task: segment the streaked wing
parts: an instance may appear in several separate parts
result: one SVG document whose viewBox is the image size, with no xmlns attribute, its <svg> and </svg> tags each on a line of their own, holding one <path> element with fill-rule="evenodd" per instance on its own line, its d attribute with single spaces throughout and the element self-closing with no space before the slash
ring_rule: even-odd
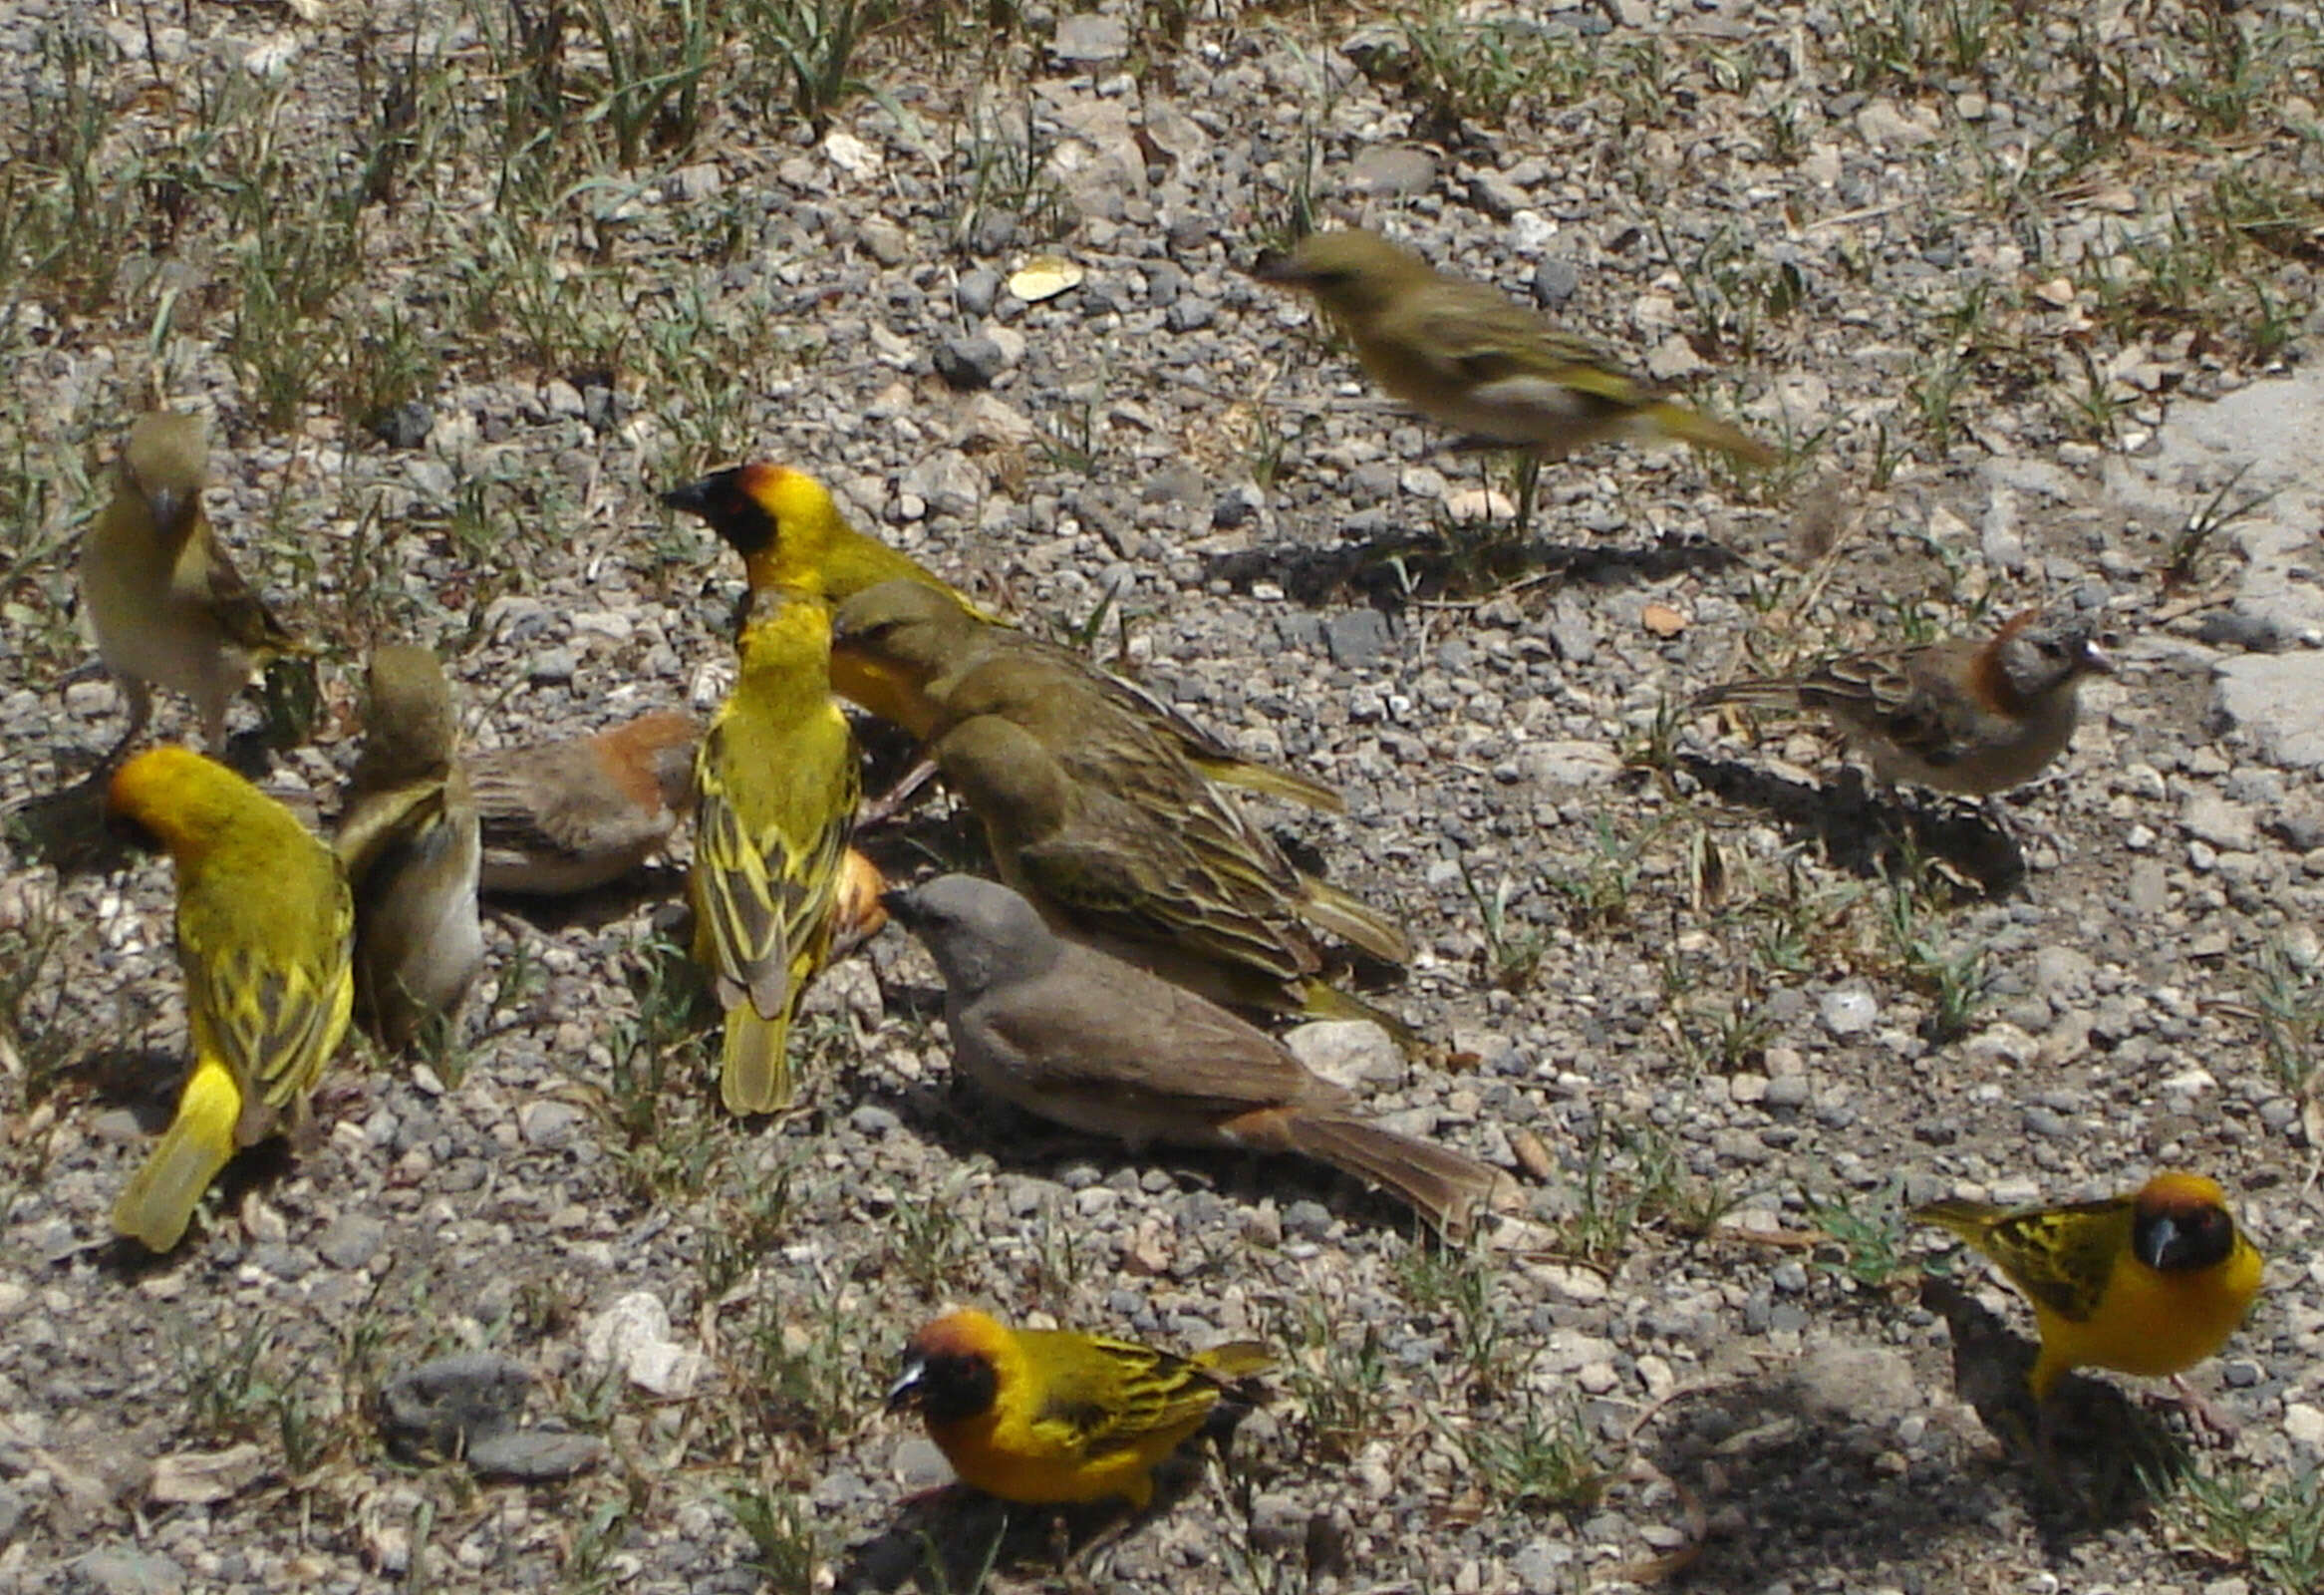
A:
<svg viewBox="0 0 2324 1595">
<path fill-rule="evenodd" d="M 2006 1216 L 1995 1222 L 1987 1238 L 1987 1250 L 2030 1297 L 2070 1321 L 2084 1322 L 2096 1311 L 2118 1262 L 2130 1247 L 2136 1204 L 2126 1197 L 2072 1205 L 2052 1210 Z"/>
</svg>

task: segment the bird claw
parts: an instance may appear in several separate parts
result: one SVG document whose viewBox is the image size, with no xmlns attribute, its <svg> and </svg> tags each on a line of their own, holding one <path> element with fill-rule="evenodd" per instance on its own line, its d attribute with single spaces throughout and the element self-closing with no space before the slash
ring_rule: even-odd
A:
<svg viewBox="0 0 2324 1595">
<path fill-rule="evenodd" d="M 2241 1435 L 2241 1424 L 2215 1404 L 2192 1389 L 2181 1376 L 2173 1376 L 2174 1395 L 2153 1397 L 2154 1405 L 2164 1408 L 2177 1408 L 2186 1419 L 2193 1432 L 2207 1443 L 2221 1447 L 2231 1445 Z"/>
</svg>

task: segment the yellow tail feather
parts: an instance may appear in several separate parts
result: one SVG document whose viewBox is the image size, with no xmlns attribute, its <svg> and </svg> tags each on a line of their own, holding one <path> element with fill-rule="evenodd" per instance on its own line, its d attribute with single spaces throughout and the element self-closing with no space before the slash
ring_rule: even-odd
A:
<svg viewBox="0 0 2324 1595">
<path fill-rule="evenodd" d="M 787 1063 L 787 1015 L 772 1021 L 762 1019 L 746 1001 L 729 1010 L 726 1018 L 722 1054 L 722 1099 L 726 1110 L 737 1115 L 767 1114 L 787 1109 L 793 1102 L 793 1086 Z"/>
<path fill-rule="evenodd" d="M 1345 799 L 1332 789 L 1293 773 L 1268 766 L 1232 761 L 1210 761 L 1198 759 L 1194 762 L 1205 778 L 1213 782 L 1237 787 L 1327 812 L 1345 812 Z"/>
<path fill-rule="evenodd" d="M 1781 458 L 1776 452 L 1733 426 L 1669 401 L 1658 401 L 1640 410 L 1639 415 L 1649 429 L 1661 435 L 1702 448 L 1724 453 L 1746 464 L 1761 467 L 1773 466 Z"/>
<path fill-rule="evenodd" d="M 1302 918 L 1308 924 L 1348 942 L 1384 960 L 1401 965 L 1410 961 L 1411 949 L 1405 933 L 1386 915 L 1351 895 L 1310 876 L 1303 875 Z"/>
<path fill-rule="evenodd" d="M 202 1058 L 187 1083 L 172 1122 L 117 1201 L 112 1220 L 118 1233 L 136 1238 L 156 1253 L 169 1251 L 180 1239 L 201 1196 L 235 1150 L 235 1126 L 241 1110 L 241 1096 L 230 1073 L 217 1060 Z"/>
</svg>

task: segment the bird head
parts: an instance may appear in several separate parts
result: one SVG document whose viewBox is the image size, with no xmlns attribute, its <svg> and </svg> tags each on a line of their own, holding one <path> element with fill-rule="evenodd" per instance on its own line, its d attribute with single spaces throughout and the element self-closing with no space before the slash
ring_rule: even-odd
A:
<svg viewBox="0 0 2324 1595">
<path fill-rule="evenodd" d="M 650 810 L 658 804 L 680 813 L 692 811 L 695 801 L 693 767 L 703 728 L 692 716 L 671 710 L 645 714 L 601 734 L 600 740 L 610 771 L 641 808 Z"/>
<path fill-rule="evenodd" d="M 141 416 L 131 429 L 118 466 L 124 483 L 142 498 L 152 521 L 168 547 L 182 547 L 200 518 L 202 492 L 207 477 L 206 425 L 200 416 L 157 410 Z"/>
<path fill-rule="evenodd" d="M 997 1357 L 1009 1344 L 1009 1331 L 986 1313 L 962 1309 L 923 1326 L 906 1345 L 900 1374 L 887 1391 L 886 1406 L 889 1411 L 918 1410 L 928 1422 L 942 1424 L 972 1418 L 993 1408 L 1001 1384 Z"/>
<path fill-rule="evenodd" d="M 898 669 L 921 683 L 952 667 L 960 650 L 982 624 L 947 591 L 912 578 L 896 578 L 879 583 L 846 599 L 834 611 L 832 625 L 834 652 Z"/>
<path fill-rule="evenodd" d="M 1251 271 L 1255 279 L 1307 290 L 1336 316 L 1359 318 L 1381 310 L 1407 288 L 1432 276 L 1434 270 L 1419 255 L 1369 230 L 1351 228 L 1309 234 L 1288 251 L 1264 253 Z"/>
<path fill-rule="evenodd" d="M 890 916 L 915 934 L 929 949 L 953 994 L 972 997 L 1003 981 L 1035 976 L 1053 962 L 1062 946 L 1030 903 L 1005 884 L 957 873 L 939 877 L 912 889 L 886 891 L 879 900 Z"/>
<path fill-rule="evenodd" d="M 837 512 L 828 491 L 811 477 L 781 466 L 757 462 L 724 470 L 661 494 L 663 504 L 699 516 L 749 562 L 794 543 L 802 558 L 785 563 L 812 567 Z"/>
<path fill-rule="evenodd" d="M 439 662 L 430 650 L 410 645 L 392 644 L 376 648 L 368 668 L 363 723 L 365 741 L 355 780 L 358 787 L 368 789 L 440 771 L 450 762 L 456 739 L 456 720 L 449 685 Z"/>
<path fill-rule="evenodd" d="M 2182 1173 L 2163 1173 L 2150 1180 L 2136 1196 L 2133 1238 L 2134 1254 L 2160 1273 L 2184 1273 L 2216 1267 L 2233 1255 L 2237 1241 L 2236 1227 L 2219 1186 L 2206 1177 Z"/>
<path fill-rule="evenodd" d="M 198 855 L 231 829 L 244 812 L 235 799 L 249 785 L 231 770 L 182 746 L 164 745 L 147 750 L 126 761 L 113 775 L 107 788 L 106 812 L 109 820 L 144 846 L 161 846 L 180 859 Z"/>
<path fill-rule="evenodd" d="M 2098 643 L 2095 616 L 2034 609 L 2012 618 L 1995 637 L 1995 654 L 2010 692 L 2021 699 L 2035 699 L 2070 685 L 2091 673 L 2112 673 L 2114 662 Z"/>
</svg>

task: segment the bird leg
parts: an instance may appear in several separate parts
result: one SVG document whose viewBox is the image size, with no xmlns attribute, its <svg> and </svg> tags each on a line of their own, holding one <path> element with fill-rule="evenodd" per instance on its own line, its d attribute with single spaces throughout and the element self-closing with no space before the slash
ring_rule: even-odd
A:
<svg viewBox="0 0 2324 1595">
<path fill-rule="evenodd" d="M 1522 537 L 1529 529 L 1542 463 L 1539 452 L 1529 450 L 1522 455 L 1518 478 L 1518 498 L 1513 531 Z"/>
<path fill-rule="evenodd" d="M 855 828 L 860 831 L 877 827 L 891 820 L 918 800 L 937 774 L 937 768 L 933 761 L 923 757 L 885 793 L 860 804 L 855 817 Z"/>
<path fill-rule="evenodd" d="M 114 679 L 124 699 L 129 719 L 127 728 L 118 742 L 102 761 L 101 768 L 117 764 L 149 723 L 152 702 L 150 691 L 145 682 L 129 676 L 117 675 Z"/>
</svg>

